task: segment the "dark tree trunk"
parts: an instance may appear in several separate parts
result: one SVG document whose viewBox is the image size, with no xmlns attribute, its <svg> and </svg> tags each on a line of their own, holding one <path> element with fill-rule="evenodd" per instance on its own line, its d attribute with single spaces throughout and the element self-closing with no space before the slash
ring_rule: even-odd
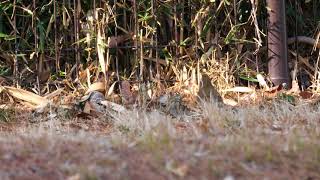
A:
<svg viewBox="0 0 320 180">
<path fill-rule="evenodd" d="M 275 85 L 279 85 L 285 83 L 290 86 L 290 80 L 288 70 L 288 65 L 287 42 L 286 21 L 285 4 L 285 0 L 267 0 L 268 12 L 269 17 L 268 18 L 268 61 L 269 59 L 268 67 L 269 73 L 271 80 Z"/>
</svg>

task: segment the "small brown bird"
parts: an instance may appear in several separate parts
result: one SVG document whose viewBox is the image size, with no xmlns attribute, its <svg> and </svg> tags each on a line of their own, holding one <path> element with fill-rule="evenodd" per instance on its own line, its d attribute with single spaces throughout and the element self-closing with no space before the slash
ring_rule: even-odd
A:
<svg viewBox="0 0 320 180">
<path fill-rule="evenodd" d="M 202 74 L 202 82 L 201 82 L 198 94 L 199 98 L 203 100 L 209 101 L 211 100 L 219 102 L 223 102 L 222 98 L 214 86 L 212 85 L 210 77 L 206 74 Z"/>
</svg>

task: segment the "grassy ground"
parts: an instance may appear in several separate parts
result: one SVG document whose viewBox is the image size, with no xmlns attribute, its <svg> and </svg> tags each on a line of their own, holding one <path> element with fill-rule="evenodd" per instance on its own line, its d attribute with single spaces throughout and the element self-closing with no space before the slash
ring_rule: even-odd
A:
<svg viewBox="0 0 320 180">
<path fill-rule="evenodd" d="M 68 117 L 56 115 L 40 116 L 35 117 L 30 113 L 16 110 L 6 114 L 1 111 L 0 160 L 0 173 L 1 179 L 64 179 L 72 180 L 85 179 L 227 179 L 289 179 L 320 179 L 320 117 L 320 109 L 315 105 L 303 105 L 293 106 L 284 102 L 275 101 L 259 105 L 235 108 L 221 107 L 213 103 L 205 103 L 201 111 L 186 115 L 180 119 L 176 119 L 157 111 L 146 112 L 135 110 L 121 115 L 115 114 L 111 117 L 91 118 Z"/>
</svg>

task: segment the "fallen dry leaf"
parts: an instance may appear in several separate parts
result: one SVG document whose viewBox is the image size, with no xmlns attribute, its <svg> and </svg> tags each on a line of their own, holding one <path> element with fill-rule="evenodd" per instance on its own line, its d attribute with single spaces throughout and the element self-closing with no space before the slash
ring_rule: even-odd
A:
<svg viewBox="0 0 320 180">
<path fill-rule="evenodd" d="M 25 90 L 12 87 L 6 86 L 4 86 L 5 89 L 10 95 L 19 100 L 22 100 L 32 104 L 36 105 L 36 106 L 45 104 L 50 103 L 48 102 L 50 101 L 45 98 L 36 94 Z"/>
<path fill-rule="evenodd" d="M 300 90 L 299 85 L 297 81 L 293 80 L 292 83 L 292 87 L 288 92 L 288 93 L 299 94 L 300 92 Z"/>
<path fill-rule="evenodd" d="M 114 91 L 114 87 L 115 89 L 116 82 L 114 82 L 109 88 L 107 94 L 107 96 L 110 96 Z"/>
<path fill-rule="evenodd" d="M 0 93 L 2 93 L 2 92 L 5 88 L 2 86 L 0 86 Z"/>
<path fill-rule="evenodd" d="M 311 96 L 315 95 L 311 92 L 307 91 L 302 91 L 298 94 L 304 99 L 309 99 L 313 97 Z"/>
<path fill-rule="evenodd" d="M 261 74 L 257 74 L 257 76 L 256 76 L 260 86 L 266 89 L 267 91 L 269 88 L 269 87 L 266 82 L 265 79 Z"/>
<path fill-rule="evenodd" d="M 262 95 L 262 96 L 266 98 L 271 99 L 277 96 L 279 92 L 281 92 L 283 90 L 283 86 L 282 85 L 279 85 L 275 86 L 271 88 L 269 88 L 269 90 L 264 91 Z"/>
<path fill-rule="evenodd" d="M 248 87 L 235 87 L 231 88 L 223 90 L 223 92 L 232 92 L 247 93 L 251 93 L 255 91 L 255 89 Z"/>
<path fill-rule="evenodd" d="M 63 92 L 64 88 L 60 88 L 44 96 L 46 99 L 51 99 L 58 96 L 59 95 Z"/>
<path fill-rule="evenodd" d="M 275 86 L 266 91 L 266 92 L 271 93 L 275 93 L 282 90 L 283 88 L 283 86 L 282 85 L 279 85 Z"/>
<path fill-rule="evenodd" d="M 91 102 L 86 102 L 84 107 L 83 112 L 87 114 L 91 114 L 90 113 L 92 109 L 90 103 Z"/>
<path fill-rule="evenodd" d="M 92 84 L 91 85 L 88 90 L 87 90 L 85 94 L 87 94 L 91 92 L 96 91 L 104 93 L 105 91 L 105 83 L 103 82 L 96 82 Z"/>
<path fill-rule="evenodd" d="M 230 99 L 223 99 L 223 103 L 227 105 L 233 106 L 237 106 L 238 104 L 239 103 L 234 100 Z"/>
</svg>

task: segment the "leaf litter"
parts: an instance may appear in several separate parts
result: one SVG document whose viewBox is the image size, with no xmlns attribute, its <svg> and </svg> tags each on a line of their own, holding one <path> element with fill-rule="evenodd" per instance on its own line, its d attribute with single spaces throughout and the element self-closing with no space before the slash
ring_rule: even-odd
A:
<svg viewBox="0 0 320 180">
<path fill-rule="evenodd" d="M 1 96 L 9 100 L 14 104 L 6 106 L 3 100 L 1 109 L 14 108 L 15 112 L 11 115 L 7 114 L 0 114 L 7 122 L 0 122 L 2 145 L 0 151 L 4 156 L 0 157 L 0 161 L 12 168 L 2 176 L 12 178 L 27 177 L 44 178 L 48 176 L 70 178 L 95 177 L 99 179 L 126 177 L 139 178 L 146 177 L 163 179 L 172 178 L 191 178 L 200 177 L 225 178 L 232 177 L 236 178 L 279 177 L 303 177 L 319 178 L 320 174 L 316 170 L 320 163 L 317 159 L 317 150 L 320 146 L 317 139 L 320 135 L 318 130 L 320 123 L 318 117 L 320 112 L 317 106 L 319 99 L 318 95 L 308 91 L 287 90 L 280 86 L 272 88 L 257 89 L 253 88 L 247 89 L 237 87 L 226 89 L 224 97 L 213 93 L 217 90 L 202 91 L 210 99 L 203 100 L 189 91 L 181 91 L 182 86 L 169 89 L 158 95 L 156 99 L 151 99 L 146 109 L 139 109 L 133 99 L 136 93 L 129 81 L 122 81 L 121 86 L 121 96 L 124 103 L 110 101 L 111 93 L 99 88 L 92 89 L 81 95 L 77 93 L 70 94 L 63 89 L 58 89 L 46 95 L 41 96 L 27 90 L 5 86 L 1 86 Z M 104 153 L 104 144 L 106 140 L 111 142 L 106 149 L 113 149 Z M 21 176 L 13 174 L 17 170 L 22 171 Z M 5 167 L 0 165 L 0 172 L 5 172 Z M 26 169 L 35 168 L 31 173 Z M 4 136 L 12 136 L 4 141 Z M 53 155 L 50 159 L 46 154 Z M 215 101 L 221 97 L 222 101 Z M 19 107 L 25 111 L 18 111 Z M 27 144 L 32 141 L 32 146 Z M 50 151 L 49 146 L 54 148 Z M 33 151 L 37 152 L 35 157 Z M 299 161 L 298 165 L 293 163 Z"/>
</svg>

